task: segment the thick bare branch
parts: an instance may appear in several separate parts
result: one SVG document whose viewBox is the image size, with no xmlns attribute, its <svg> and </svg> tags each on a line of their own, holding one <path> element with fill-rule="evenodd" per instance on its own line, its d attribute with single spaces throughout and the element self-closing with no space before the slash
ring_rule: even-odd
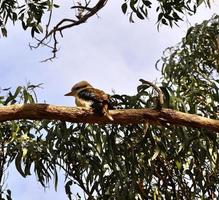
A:
<svg viewBox="0 0 219 200">
<path fill-rule="evenodd" d="M 163 125 L 167 124 L 172 125 L 183 125 L 188 127 L 201 128 L 205 128 L 210 130 L 219 131 L 219 120 L 210 119 L 196 115 L 181 112 L 168 109 L 157 110 L 153 109 L 137 109 L 115 110 L 111 110 L 110 113 L 113 117 L 115 121 L 110 121 L 107 117 L 103 116 L 99 116 L 92 111 L 76 107 L 72 107 L 58 106 L 46 104 L 26 104 L 22 105 L 0 106 L 0 122 L 11 120 L 25 119 L 36 120 L 48 119 L 51 120 L 62 120 L 70 122 L 91 123 L 98 123 L 102 124 L 106 123 L 121 124 L 140 124 L 146 121 L 151 124 Z"/>
</svg>

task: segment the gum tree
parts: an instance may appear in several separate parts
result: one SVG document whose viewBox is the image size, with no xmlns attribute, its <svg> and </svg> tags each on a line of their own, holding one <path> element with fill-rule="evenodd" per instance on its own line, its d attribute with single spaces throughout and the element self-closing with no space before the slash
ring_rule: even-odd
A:
<svg viewBox="0 0 219 200">
<path fill-rule="evenodd" d="M 0 146 L 1 150 L 0 165 L 1 199 L 12 199 L 11 189 L 6 187 L 5 176 L 8 166 L 15 166 L 19 173 L 24 177 L 35 175 L 44 188 L 53 179 L 55 189 L 59 181 L 59 170 L 65 171 L 65 190 L 69 199 L 81 199 L 83 194 L 88 199 L 213 199 L 217 197 L 219 189 L 218 175 L 219 171 L 218 166 L 218 140 L 217 133 L 219 129 L 218 112 L 218 79 L 219 41 L 218 36 L 219 18 L 216 14 L 209 20 L 190 28 L 185 36 L 177 46 L 166 49 L 163 56 L 157 64 L 157 68 L 161 70 L 162 74 L 161 82 L 155 85 L 144 80 L 137 86 L 136 95 L 132 96 L 115 94 L 110 97 L 115 109 L 110 111 L 115 120 L 111 124 L 103 116 L 99 116 L 91 110 L 63 107 L 46 104 L 38 104 L 36 90 L 40 85 L 28 85 L 24 87 L 18 87 L 14 90 L 7 88 L 1 90 L 0 103 L 0 133 L 1 137 Z M 33 36 L 41 30 L 41 18 L 45 12 L 52 13 L 54 8 L 58 9 L 58 5 L 50 1 L 44 2 L 44 8 L 41 1 L 32 1 L 34 10 L 29 13 L 20 9 L 26 9 L 27 3 L 9 11 L 19 11 L 13 21 L 20 20 L 25 28 L 30 28 Z M 165 7 L 165 1 L 159 1 L 158 8 L 158 22 L 172 26 L 180 12 L 172 0 L 167 2 L 169 6 Z M 124 13 L 129 12 L 131 21 L 135 17 L 142 18 L 148 15 L 144 9 L 151 7 L 151 1 L 126 1 L 121 5 Z M 107 5 L 107 1 L 100 1 L 93 5 L 89 2 L 78 3 L 72 8 L 77 11 L 75 21 L 64 21 L 68 24 L 79 22 L 90 13 L 94 12 L 94 8 L 98 11 Z M 47 25 L 42 39 L 36 39 L 40 45 L 47 45 L 48 36 L 53 36 L 52 45 L 56 44 L 54 34 L 61 33 L 57 25 L 52 28 Z M 193 4 L 189 1 L 177 1 L 186 12 L 195 12 L 198 5 L 205 1 L 198 1 L 195 7 L 190 8 Z M 13 17 L 2 15 L 3 33 L 6 34 L 6 21 L 14 18 Z M 74 194 L 72 189 L 77 185 L 81 188 L 82 193 Z M 40 17 L 32 16 L 32 21 L 26 21 L 36 10 Z M 7 1 L 12 5 L 16 5 L 17 1 Z M 40 15 L 39 10 L 44 10 Z M 61 22 L 60 27 L 65 26 Z M 6 2 L 2 1 L 1 6 Z M 22 19 L 22 12 L 25 13 Z"/>
</svg>

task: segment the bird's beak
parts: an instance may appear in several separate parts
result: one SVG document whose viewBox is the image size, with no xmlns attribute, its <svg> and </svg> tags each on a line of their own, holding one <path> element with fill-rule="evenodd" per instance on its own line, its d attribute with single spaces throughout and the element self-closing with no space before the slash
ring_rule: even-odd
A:
<svg viewBox="0 0 219 200">
<path fill-rule="evenodd" d="M 65 94 L 64 96 L 74 96 L 75 94 L 75 93 L 71 91 L 71 92 Z"/>
</svg>

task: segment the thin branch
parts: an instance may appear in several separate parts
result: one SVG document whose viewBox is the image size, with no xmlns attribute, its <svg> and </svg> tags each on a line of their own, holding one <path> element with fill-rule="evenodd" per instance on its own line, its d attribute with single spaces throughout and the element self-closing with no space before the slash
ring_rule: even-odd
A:
<svg viewBox="0 0 219 200">
<path fill-rule="evenodd" d="M 41 61 L 42 62 L 52 61 L 52 60 L 56 58 L 56 54 L 58 50 L 57 48 L 58 42 L 56 37 L 56 33 L 53 34 L 54 45 L 52 49 L 52 53 L 53 53 L 51 57 L 48 58 Z"/>
<path fill-rule="evenodd" d="M 90 1 L 85 1 L 86 3 L 84 6 L 80 5 L 71 7 L 74 9 L 83 9 L 85 12 L 86 10 L 85 14 L 80 13 L 80 17 L 76 15 L 76 19 L 73 19 L 69 18 L 63 19 L 59 22 L 49 31 L 49 26 L 51 21 L 52 13 L 50 11 L 49 20 L 46 26 L 46 33 L 42 39 L 37 39 L 38 43 L 34 46 L 34 45 L 30 47 L 32 48 L 37 48 L 42 45 L 44 45 L 48 46 L 48 43 L 45 41 L 52 37 L 53 38 L 52 53 L 53 55 L 49 58 L 46 59 L 41 62 L 44 62 L 50 60 L 50 61 L 55 58 L 56 58 L 56 54 L 58 50 L 57 46 L 58 42 L 57 37 L 57 32 L 59 32 L 61 36 L 63 36 L 62 33 L 63 30 L 76 26 L 81 25 L 79 24 L 85 23 L 88 19 L 94 15 L 96 15 L 98 11 L 102 9 L 106 4 L 108 0 L 99 0 L 96 4 L 96 5 L 92 7 L 88 7 L 88 6 L 90 3 Z"/>
<path fill-rule="evenodd" d="M 51 22 L 53 11 L 53 9 L 51 9 L 49 15 L 48 21 L 46 25 L 46 36 L 48 33 L 49 27 Z M 53 0 L 51 2 L 51 4 L 53 4 Z"/>
<path fill-rule="evenodd" d="M 79 6 L 72 6 L 71 9 L 81 9 L 86 10 L 91 12 L 92 10 L 93 9 L 89 7 L 88 8 L 86 4 L 86 6 L 82 6 L 78 5 Z"/>
<path fill-rule="evenodd" d="M 104 124 L 108 123 L 119 124 L 141 124 L 147 121 L 151 124 L 160 125 L 165 125 L 165 124 L 181 126 L 182 125 L 189 127 L 198 128 L 204 128 L 208 130 L 213 130 L 219 132 L 219 120 L 211 119 L 192 114 L 185 113 L 169 109 L 156 110 L 154 109 L 134 109 L 114 110 L 110 110 L 110 114 L 114 119 L 114 121 L 110 121 L 107 117 L 98 115 L 91 110 L 84 109 L 76 107 L 72 107 L 58 106 L 46 104 L 26 104 L 22 105 L 0 106 L 0 122 L 23 119 L 38 120 L 48 119 L 49 120 L 59 120 L 77 123 L 95 123 Z"/>
<path fill-rule="evenodd" d="M 99 1 L 93 8 L 92 7 L 90 12 L 88 12 L 79 19 L 77 20 L 73 20 L 73 22 L 66 25 L 61 26 L 64 22 L 63 20 L 58 23 L 48 34 L 47 37 L 51 35 L 55 32 L 59 32 L 65 29 L 70 28 L 74 26 L 76 26 L 86 22 L 89 18 L 96 14 L 100 9 L 104 7 L 107 2 L 107 0 L 99 0 Z"/>
<path fill-rule="evenodd" d="M 140 83 L 141 81 L 143 85 L 149 85 L 153 87 L 158 94 L 158 99 L 156 107 L 156 109 L 161 110 L 164 103 L 164 98 L 162 90 L 154 84 L 152 82 L 141 79 L 139 79 Z"/>
</svg>

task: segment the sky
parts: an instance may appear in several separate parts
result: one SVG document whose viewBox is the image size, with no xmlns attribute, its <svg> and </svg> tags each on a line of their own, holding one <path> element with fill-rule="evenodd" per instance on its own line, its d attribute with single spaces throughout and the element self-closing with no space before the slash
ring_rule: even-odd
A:
<svg viewBox="0 0 219 200">
<path fill-rule="evenodd" d="M 0 38 L 0 50 L 1 54 L 0 59 L 0 88 L 6 88 L 10 87 L 14 88 L 20 85 L 24 85 L 29 81 L 33 84 L 43 83 L 43 89 L 38 90 L 39 101 L 51 104 L 69 106 L 73 105 L 73 98 L 64 96 L 76 82 L 83 80 L 89 81 L 93 86 L 101 89 L 110 94 L 113 90 L 117 93 L 131 95 L 135 94 L 140 78 L 151 81 L 155 81 L 159 82 L 160 76 L 160 72 L 155 69 L 155 63 L 160 58 L 165 48 L 176 45 L 186 33 L 186 31 L 190 26 L 209 18 L 219 10 L 219 3 L 213 2 L 211 10 L 204 6 L 200 7 L 196 15 L 192 17 L 188 17 L 189 22 L 182 22 L 177 26 L 173 28 L 162 26 L 158 33 L 156 22 L 156 15 L 152 12 L 149 13 L 149 19 L 142 21 L 137 20 L 134 24 L 129 23 L 127 16 L 123 15 L 120 8 L 122 1 L 109 1 L 107 5 L 101 10 L 98 17 L 94 17 L 84 24 L 64 32 L 64 37 L 59 40 L 60 50 L 56 59 L 51 62 L 41 63 L 40 61 L 50 56 L 48 48 L 40 48 L 36 50 L 30 50 L 29 43 L 34 43 L 30 36 L 30 32 L 24 32 L 19 26 L 9 27 L 8 38 Z M 40 199 L 42 200 L 52 198 L 53 200 L 66 199 L 63 186 L 61 181 L 57 192 L 55 192 L 52 181 L 50 188 L 45 191 L 37 181 L 35 177 L 24 179 L 14 170 L 10 170 L 8 177 L 8 187 L 12 189 L 14 199 L 19 200 L 23 200 L 30 199 L 35 200 Z"/>
</svg>

